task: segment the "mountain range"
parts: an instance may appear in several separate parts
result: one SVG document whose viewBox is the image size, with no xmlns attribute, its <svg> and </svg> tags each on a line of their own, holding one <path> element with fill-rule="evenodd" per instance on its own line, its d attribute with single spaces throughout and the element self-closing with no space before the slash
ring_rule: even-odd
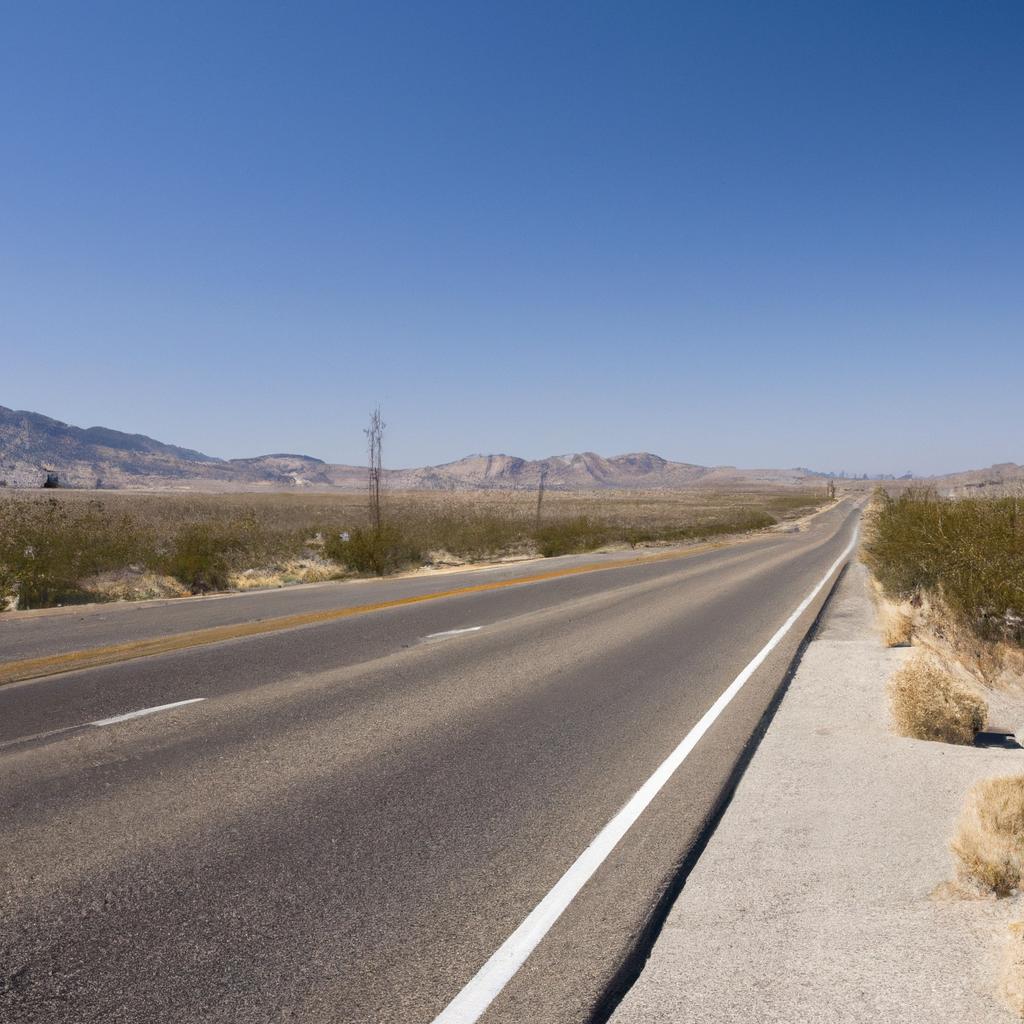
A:
<svg viewBox="0 0 1024 1024">
<path fill-rule="evenodd" d="M 38 487 L 53 473 L 61 486 L 84 488 L 219 491 L 361 490 L 366 484 L 366 467 L 331 463 L 303 454 L 272 454 L 242 459 L 221 459 L 144 436 L 101 427 L 79 428 L 34 412 L 18 411 L 0 406 L 0 483 L 12 487 Z M 458 490 L 536 488 L 543 474 L 546 487 L 562 490 L 628 489 L 643 490 L 671 490 L 699 486 L 711 487 L 820 484 L 824 475 L 808 469 L 742 469 L 726 466 L 711 467 L 671 461 L 647 452 L 604 457 L 590 451 L 530 460 L 502 454 L 469 456 L 443 465 L 385 470 L 388 485 L 395 490 L 442 489 Z M 1024 467 L 1009 463 L 942 479 L 953 485 L 976 487 L 1024 480 Z"/>
</svg>

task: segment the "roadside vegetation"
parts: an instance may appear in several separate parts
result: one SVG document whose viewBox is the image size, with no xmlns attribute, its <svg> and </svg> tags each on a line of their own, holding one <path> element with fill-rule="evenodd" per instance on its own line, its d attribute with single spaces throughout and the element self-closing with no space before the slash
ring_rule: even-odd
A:
<svg viewBox="0 0 1024 1024">
<path fill-rule="evenodd" d="M 942 498 L 927 489 L 908 489 L 894 496 L 878 490 L 866 516 L 863 556 L 874 577 L 882 635 L 887 647 L 916 646 L 928 655 L 917 654 L 895 674 L 888 689 L 894 726 L 901 735 L 969 744 L 966 730 L 972 721 L 976 732 L 983 728 L 984 718 L 977 718 L 970 709 L 995 688 L 1004 689 L 1024 686 L 1024 510 L 1020 499 L 1010 496 L 971 498 Z"/>
<path fill-rule="evenodd" d="M 0 495 L 0 609 L 16 601 L 21 609 L 112 599 L 171 596 L 329 579 L 350 575 L 384 575 L 425 565 L 440 567 L 494 559 L 587 552 L 607 545 L 640 546 L 682 542 L 765 528 L 781 520 L 809 513 L 825 502 L 822 494 L 790 490 L 638 494 L 634 492 L 546 493 L 543 516 L 538 522 L 535 494 L 526 491 L 469 493 L 425 492 L 388 494 L 378 526 L 377 511 L 364 494 L 190 494 L 52 491 L 5 492 Z"/>
<path fill-rule="evenodd" d="M 899 735 L 970 746 L 986 725 L 989 703 L 993 701 L 1021 737 L 1024 712 L 1024 495 L 943 499 L 928 490 L 909 489 L 895 496 L 878 491 L 867 517 L 863 555 L 875 578 L 883 638 L 888 647 L 912 644 L 916 651 L 894 672 L 888 686 L 893 727 Z M 951 845 L 960 895 L 1002 898 L 1020 896 L 1024 887 L 1024 774 L 981 779 L 970 788 Z M 1006 936 L 1000 989 L 1007 1006 L 1024 1019 L 1024 921 L 1011 925 Z"/>
<path fill-rule="evenodd" d="M 913 636 L 913 616 L 905 609 L 880 596 L 879 603 L 879 613 L 884 642 L 887 647 L 907 647 L 912 644 Z"/>
<path fill-rule="evenodd" d="M 966 626 L 980 640 L 1005 641 L 1024 647 L 1024 500 L 1015 497 L 942 499 L 930 491 L 910 489 L 895 497 L 879 491 L 869 515 L 864 549 L 865 559 L 889 599 L 920 604 L 924 600 L 944 607 L 960 625 Z"/>
</svg>

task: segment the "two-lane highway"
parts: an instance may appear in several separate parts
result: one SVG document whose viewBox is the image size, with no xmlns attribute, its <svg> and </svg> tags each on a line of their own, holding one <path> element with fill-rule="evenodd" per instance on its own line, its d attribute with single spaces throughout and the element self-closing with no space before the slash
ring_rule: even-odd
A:
<svg viewBox="0 0 1024 1024">
<path fill-rule="evenodd" d="M 422 1021 L 567 1021 L 590 1020 L 700 835 L 851 547 L 857 512 L 842 502 L 796 533 L 768 535 L 686 556 L 552 576 L 550 564 L 457 578 L 383 582 L 109 612 L 104 610 L 0 621 L 0 664 L 287 616 L 323 612 L 324 618 L 0 687 L 0 1020 L 125 1022 Z M 611 842 L 603 831 L 631 806 L 635 811 Z M 536 907 L 559 910 L 538 924 Z"/>
</svg>

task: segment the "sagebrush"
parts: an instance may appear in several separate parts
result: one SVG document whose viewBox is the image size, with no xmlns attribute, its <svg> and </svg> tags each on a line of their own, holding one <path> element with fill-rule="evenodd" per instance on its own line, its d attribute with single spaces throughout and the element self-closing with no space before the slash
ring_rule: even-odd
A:
<svg viewBox="0 0 1024 1024">
<path fill-rule="evenodd" d="M 928 490 L 909 489 L 895 497 L 882 492 L 877 494 L 866 524 L 864 558 L 890 599 L 917 601 L 923 596 L 934 595 L 982 639 L 1007 641 L 1024 646 L 1024 501 L 1014 497 L 945 499 Z"/>
</svg>

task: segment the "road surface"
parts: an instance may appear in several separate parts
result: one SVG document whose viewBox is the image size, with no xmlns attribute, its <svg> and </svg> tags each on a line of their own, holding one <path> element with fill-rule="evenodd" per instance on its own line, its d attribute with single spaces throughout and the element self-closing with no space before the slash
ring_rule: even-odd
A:
<svg viewBox="0 0 1024 1024">
<path fill-rule="evenodd" d="M 432 1022 L 523 922 L 766 645 L 770 648 L 726 705 L 511 976 L 485 1001 L 487 1022 L 580 1022 L 593 1020 L 643 948 L 643 932 L 698 843 L 817 612 L 853 539 L 858 511 L 844 501 L 793 533 L 775 533 L 682 557 L 513 583 L 514 578 L 601 561 L 591 556 L 485 573 L 294 590 L 115 611 L 102 608 L 0 621 L 0 664 L 293 614 L 420 599 L 337 618 L 0 686 L 0 1022 Z M 483 582 L 511 584 L 422 601 L 427 595 Z M 445 1020 L 470 1020 L 458 1003 Z M 136 718 L 124 715 L 178 703 Z"/>
</svg>

